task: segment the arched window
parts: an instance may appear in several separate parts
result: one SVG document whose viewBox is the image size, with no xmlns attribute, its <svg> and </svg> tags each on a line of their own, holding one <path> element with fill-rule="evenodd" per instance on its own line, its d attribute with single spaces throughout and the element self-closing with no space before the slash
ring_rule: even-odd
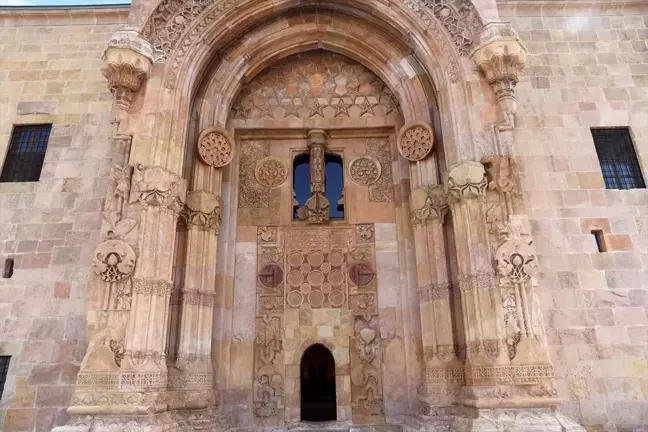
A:
<svg viewBox="0 0 648 432">
<path fill-rule="evenodd" d="M 326 196 L 330 204 L 330 209 L 331 219 L 338 220 L 344 219 L 343 190 L 344 184 L 343 171 L 343 165 L 342 158 L 336 154 L 327 153 L 325 156 L 325 170 Z"/>
<path fill-rule="evenodd" d="M 340 220 L 344 219 L 343 189 L 344 189 L 344 171 L 342 157 L 336 154 L 330 153 L 325 153 L 325 180 L 326 196 L 330 204 L 330 217 L 334 220 Z M 307 153 L 295 156 L 293 167 L 293 187 L 294 193 L 293 220 L 299 220 L 297 210 L 305 205 L 306 202 L 311 195 L 310 185 L 311 181 L 310 174 L 310 155 Z"/>
<path fill-rule="evenodd" d="M 303 207 L 310 196 L 310 156 L 307 152 L 306 154 L 301 154 L 295 157 L 293 167 L 293 181 L 294 199 L 293 220 L 299 220 L 297 213 L 298 208 Z"/>
</svg>

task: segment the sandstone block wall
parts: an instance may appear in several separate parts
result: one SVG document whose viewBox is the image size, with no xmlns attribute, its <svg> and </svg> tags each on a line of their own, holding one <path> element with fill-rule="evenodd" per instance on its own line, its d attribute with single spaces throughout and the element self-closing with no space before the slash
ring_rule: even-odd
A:
<svg viewBox="0 0 648 432">
<path fill-rule="evenodd" d="M 126 19 L 127 9 L 80 10 L 0 11 L 0 157 L 0 163 L 4 162 L 13 124 L 49 123 L 53 126 L 40 181 L 28 183 L 0 183 L 0 266 L 8 256 L 16 260 L 13 278 L 0 280 L 0 355 L 12 355 L 8 378 L 0 404 L 0 431 L 46 431 L 66 421 L 65 407 L 70 404 L 78 369 L 86 348 L 86 321 L 88 281 L 91 275 L 91 253 L 98 242 L 102 208 L 109 169 L 110 134 L 109 112 L 111 98 L 100 70 L 100 60 L 110 36 Z"/>
<path fill-rule="evenodd" d="M 645 171 L 648 160 L 648 6 L 634 5 L 582 7 L 547 4 L 538 6 L 500 4 L 501 19 L 512 22 L 530 52 L 525 76 L 518 85 L 518 111 L 515 150 L 519 158 L 523 188 L 529 206 L 542 273 L 539 289 L 548 338 L 557 375 L 559 395 L 568 401 L 562 410 L 591 430 L 633 430 L 648 423 L 648 190 L 606 190 L 589 127 L 629 126 L 639 158 Z M 591 235 L 591 229 L 603 230 L 610 252 L 598 253 Z"/>
</svg>

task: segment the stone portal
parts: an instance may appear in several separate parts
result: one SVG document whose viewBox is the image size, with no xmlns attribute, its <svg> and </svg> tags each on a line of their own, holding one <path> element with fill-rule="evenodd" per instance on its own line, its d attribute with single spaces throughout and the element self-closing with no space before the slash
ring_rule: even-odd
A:
<svg viewBox="0 0 648 432">
<path fill-rule="evenodd" d="M 332 421 L 337 419 L 336 412 L 336 401 L 335 368 L 334 358 L 329 350 L 321 344 L 315 344 L 308 348 L 303 354 L 300 366 L 301 412 L 301 421 Z"/>
</svg>

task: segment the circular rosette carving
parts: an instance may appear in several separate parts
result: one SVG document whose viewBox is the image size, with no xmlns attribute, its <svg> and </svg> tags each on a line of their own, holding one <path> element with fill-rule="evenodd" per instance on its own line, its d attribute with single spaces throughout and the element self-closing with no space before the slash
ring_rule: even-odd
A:
<svg viewBox="0 0 648 432">
<path fill-rule="evenodd" d="M 360 286 L 365 286 L 369 284 L 373 281 L 375 277 L 375 273 L 371 265 L 367 264 L 369 263 L 362 262 L 351 264 L 349 271 L 349 278 L 355 285 Z"/>
<path fill-rule="evenodd" d="M 287 170 L 281 159 L 274 157 L 267 157 L 258 161 L 255 170 L 255 177 L 260 184 L 266 187 L 272 188 L 277 187 L 284 183 L 287 177 Z"/>
<path fill-rule="evenodd" d="M 274 264 L 266 264 L 259 273 L 258 276 L 260 283 L 266 287 L 271 288 L 275 288 L 280 285 L 283 280 L 283 270 L 280 265 Z"/>
<path fill-rule="evenodd" d="M 103 281 L 110 282 L 118 282 L 131 276 L 134 269 L 137 257 L 132 247 L 126 243 L 120 240 L 109 240 L 99 244 L 94 252 L 93 261 L 93 265 L 95 273 L 100 276 Z"/>
<path fill-rule="evenodd" d="M 410 122 L 403 126 L 399 134 L 398 141 L 398 149 L 401 155 L 410 161 L 418 161 L 423 159 L 432 151 L 434 140 L 433 130 L 427 123 L 418 121 L 416 122 Z"/>
<path fill-rule="evenodd" d="M 198 153 L 203 162 L 216 168 L 223 167 L 230 163 L 233 157 L 233 140 L 226 130 L 218 127 L 214 127 L 204 130 L 200 135 L 198 141 Z"/>
<path fill-rule="evenodd" d="M 378 181 L 381 175 L 382 168 L 378 160 L 369 156 L 361 156 L 352 160 L 349 165 L 349 175 L 352 181 L 361 186 L 368 186 Z"/>
</svg>

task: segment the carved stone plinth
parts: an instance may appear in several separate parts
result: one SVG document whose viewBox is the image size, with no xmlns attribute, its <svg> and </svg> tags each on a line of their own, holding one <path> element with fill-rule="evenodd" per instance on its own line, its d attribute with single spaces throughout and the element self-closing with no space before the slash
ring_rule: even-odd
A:
<svg viewBox="0 0 648 432">
<path fill-rule="evenodd" d="M 499 432 L 503 430 L 513 432 L 554 432 L 585 431 L 582 427 L 563 415 L 555 408 L 518 408 L 496 409 L 481 409 L 463 408 L 456 417 L 451 430 L 459 432 Z"/>
<path fill-rule="evenodd" d="M 184 430 L 180 425 L 171 412 L 156 414 L 134 415 L 118 415 L 86 416 L 72 417 L 67 425 L 54 428 L 51 432 L 121 432 L 125 431 L 132 432 L 178 432 Z"/>
</svg>

